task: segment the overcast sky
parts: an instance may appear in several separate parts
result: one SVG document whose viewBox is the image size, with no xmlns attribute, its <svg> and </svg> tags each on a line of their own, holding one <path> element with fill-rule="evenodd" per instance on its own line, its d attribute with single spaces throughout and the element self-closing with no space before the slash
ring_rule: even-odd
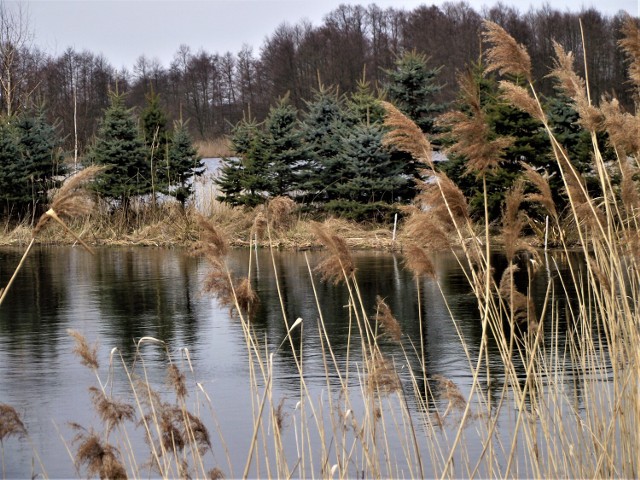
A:
<svg viewBox="0 0 640 480">
<path fill-rule="evenodd" d="M 202 49 L 211 53 L 238 52 L 244 44 L 252 46 L 256 55 L 264 41 L 283 21 L 294 25 L 305 18 L 315 25 L 321 24 L 323 17 L 341 4 L 361 4 L 365 6 L 374 3 L 383 8 L 391 6 L 411 10 L 422 4 L 442 4 L 445 0 L 379 0 L 375 1 L 323 0 L 19 0 L 28 12 L 30 25 L 34 34 L 34 43 L 49 54 L 58 55 L 68 47 L 103 54 L 114 67 L 131 69 L 137 58 L 143 54 L 149 58 L 157 58 L 164 66 L 168 65 L 180 45 L 185 43 L 195 51 Z M 638 16 L 638 0 L 569 0 L 548 2 L 544 0 L 503 0 L 502 3 L 513 6 L 522 12 L 550 3 L 552 7 L 564 11 L 578 12 L 583 8 L 595 7 L 604 14 L 613 15 L 622 10 Z M 468 0 L 470 6 L 479 12 L 484 5 L 493 6 L 496 2 L 491 0 Z M 15 1 L 5 1 L 8 7 Z"/>
</svg>

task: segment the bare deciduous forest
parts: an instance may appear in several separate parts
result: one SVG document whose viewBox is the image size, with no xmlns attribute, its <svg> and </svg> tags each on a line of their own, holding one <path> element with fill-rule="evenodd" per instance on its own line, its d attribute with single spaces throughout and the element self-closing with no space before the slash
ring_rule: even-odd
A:
<svg viewBox="0 0 640 480">
<path fill-rule="evenodd" d="M 322 24 L 317 26 L 307 23 L 283 24 L 268 36 L 261 46 L 247 46 L 237 53 L 197 51 L 186 45 L 179 45 L 170 64 L 165 65 L 142 54 L 130 70 L 116 70 L 104 56 L 69 48 L 57 57 L 46 54 L 37 45 L 37 33 L 24 30 L 29 27 L 12 17 L 11 28 L 4 28 L 0 51 L 2 86 L 0 111 L 10 114 L 35 105 L 45 107 L 47 118 L 61 130 L 66 151 L 73 151 L 76 130 L 80 153 L 91 143 L 104 110 L 109 104 L 109 91 L 116 88 L 125 95 L 127 105 L 142 111 L 150 90 L 158 95 L 163 108 L 171 119 L 185 118 L 195 139 L 212 139 L 227 133 L 247 113 L 261 121 L 279 97 L 289 92 L 292 105 L 301 110 L 320 84 L 337 87 L 341 93 L 352 93 L 363 78 L 378 88 L 384 88 L 387 69 L 391 69 L 400 54 L 414 50 L 427 56 L 432 67 L 441 67 L 438 80 L 443 86 L 436 100 L 444 103 L 455 99 L 457 92 L 456 74 L 481 56 L 480 28 L 484 17 L 503 27 L 530 51 L 539 92 L 546 95 L 554 93 L 551 81 L 546 78 L 555 40 L 575 55 L 577 72 L 582 76 L 587 66 L 593 99 L 598 99 L 607 92 L 613 91 L 625 107 L 633 109 L 633 99 L 625 87 L 625 59 L 617 47 L 624 13 L 611 17 L 592 9 L 574 13 L 548 8 L 523 12 L 502 4 L 477 12 L 463 1 L 437 7 L 424 5 L 411 11 L 369 6 L 341 6 L 325 16 Z M 581 23 L 588 45 L 582 46 Z"/>
</svg>

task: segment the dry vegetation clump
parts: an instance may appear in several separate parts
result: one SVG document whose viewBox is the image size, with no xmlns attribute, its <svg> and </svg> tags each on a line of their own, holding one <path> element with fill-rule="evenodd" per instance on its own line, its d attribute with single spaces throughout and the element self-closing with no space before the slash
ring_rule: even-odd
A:
<svg viewBox="0 0 640 480">
<path fill-rule="evenodd" d="M 220 137 L 215 139 L 198 141 L 194 142 L 196 148 L 199 156 L 203 158 L 223 158 L 232 156 L 233 151 L 231 143 L 228 137 Z"/>
</svg>

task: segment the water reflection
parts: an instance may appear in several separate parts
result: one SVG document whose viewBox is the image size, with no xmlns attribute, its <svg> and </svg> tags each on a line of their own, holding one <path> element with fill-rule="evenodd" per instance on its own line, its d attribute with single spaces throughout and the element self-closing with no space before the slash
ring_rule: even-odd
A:
<svg viewBox="0 0 640 480">
<path fill-rule="evenodd" d="M 198 376 L 213 397 L 219 418 L 233 427 L 228 441 L 247 442 L 242 429 L 251 429 L 251 400 L 247 394 L 248 370 L 244 337 L 238 321 L 200 288 L 208 267 L 206 263 L 181 250 L 145 248 L 102 248 L 94 257 L 75 247 L 36 248 L 25 264 L 0 311 L 0 401 L 19 406 L 50 477 L 64 477 L 75 474 L 52 420 L 59 426 L 69 421 L 89 422 L 93 417 L 85 390 L 95 380 L 72 355 L 73 343 L 66 333 L 68 328 L 80 330 L 90 341 L 99 340 L 101 358 L 106 360 L 112 347 L 116 347 L 129 359 L 135 354 L 135 341 L 148 335 L 163 340 L 174 347 L 188 347 Z M 257 336 L 275 356 L 276 384 L 283 396 L 298 396 L 300 385 L 293 354 L 302 359 L 307 384 L 319 390 L 327 385 L 318 324 L 321 315 L 338 364 L 345 365 L 349 351 L 351 365 L 357 365 L 359 353 L 357 343 L 348 344 L 349 329 L 356 329 L 349 317 L 349 296 L 344 287 L 321 281 L 308 270 L 320 262 L 321 252 L 276 252 L 273 257 L 264 249 L 254 258 L 252 276 L 261 304 L 252 322 Z M 453 380 L 464 393 L 471 387 L 469 361 L 458 336 L 462 335 L 474 364 L 483 338 L 477 304 L 456 258 L 447 254 L 435 258 L 440 283 L 428 279 L 416 281 L 404 267 L 400 255 L 362 251 L 354 255 L 362 303 L 370 316 L 375 313 L 376 295 L 383 297 L 403 328 L 405 350 L 424 345 L 426 362 L 423 366 L 416 358 L 404 368 L 412 369 L 418 378 L 440 376 Z M 7 445 L 8 477 L 31 475 L 31 451 L 13 443 Z M 503 366 L 494 343 L 490 342 L 492 382 L 484 387 L 497 399 L 503 386 Z M 0 285 L 6 284 L 23 251 L 7 248 L 0 250 Z M 564 339 L 567 329 L 562 312 L 572 306 L 557 299 L 559 316 L 556 333 L 545 323 L 545 339 Z M 538 307 L 542 307 L 548 284 L 544 271 L 529 285 Z M 229 259 L 232 270 L 246 274 L 249 251 L 233 251 Z M 553 262 L 562 276 L 571 268 L 580 273 L 581 259 L 557 257 Z M 405 360 L 399 345 L 384 343 L 383 349 L 400 367 Z M 157 380 L 163 382 L 164 349 L 155 347 L 153 359 L 158 364 Z M 298 318 L 303 318 L 303 326 L 292 331 L 293 345 L 286 341 L 287 329 L 283 314 L 290 325 Z M 423 402 L 433 406 L 442 394 L 437 385 L 431 385 L 432 397 Z M 497 279 L 507 264 L 497 255 L 494 261 Z M 524 379 L 524 365 L 516 362 L 517 373 Z M 526 286 L 526 273 L 516 280 Z M 424 403 L 409 399 L 413 405 Z"/>
</svg>

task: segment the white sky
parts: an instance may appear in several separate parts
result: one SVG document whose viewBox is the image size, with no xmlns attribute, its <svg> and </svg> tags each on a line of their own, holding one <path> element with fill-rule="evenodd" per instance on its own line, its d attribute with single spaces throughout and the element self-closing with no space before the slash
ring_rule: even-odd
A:
<svg viewBox="0 0 640 480">
<path fill-rule="evenodd" d="M 341 4 L 361 4 L 365 6 L 374 3 L 384 9 L 390 6 L 411 10 L 422 4 L 442 4 L 445 0 L 379 0 L 375 1 L 329 0 L 18 0 L 28 12 L 35 44 L 48 53 L 58 55 L 68 47 L 81 51 L 85 49 L 97 54 L 101 52 L 114 67 L 131 69 L 137 58 L 143 54 L 149 58 L 157 58 L 164 66 L 168 66 L 179 46 L 186 43 L 194 52 L 201 48 L 210 53 L 237 53 L 244 44 L 251 46 L 257 56 L 264 40 L 284 21 L 294 25 L 305 18 L 315 25 L 320 25 L 324 16 Z M 503 4 L 512 6 L 525 13 L 530 7 L 537 8 L 547 3 L 558 10 L 578 12 L 583 8 L 594 7 L 604 14 L 613 15 L 622 10 L 638 17 L 638 0 L 569 0 L 549 2 L 545 0 L 502 0 Z M 478 12 L 484 5 L 493 6 L 496 0 L 468 0 L 469 5 Z M 16 0 L 9 0 L 4 3 L 9 6 Z"/>
</svg>

